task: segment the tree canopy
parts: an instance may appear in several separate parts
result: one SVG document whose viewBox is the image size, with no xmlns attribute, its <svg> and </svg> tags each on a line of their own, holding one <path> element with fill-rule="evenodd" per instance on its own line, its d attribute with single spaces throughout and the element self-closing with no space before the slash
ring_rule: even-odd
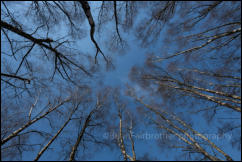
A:
<svg viewBox="0 0 242 162">
<path fill-rule="evenodd" d="M 241 160 L 241 1 L 99 1 L 1 1 L 1 146 L 2 160 L 67 160 L 71 161 L 80 160 L 120 160 L 124 161 L 171 160 L 209 160 L 213 161 L 232 160 Z"/>
</svg>

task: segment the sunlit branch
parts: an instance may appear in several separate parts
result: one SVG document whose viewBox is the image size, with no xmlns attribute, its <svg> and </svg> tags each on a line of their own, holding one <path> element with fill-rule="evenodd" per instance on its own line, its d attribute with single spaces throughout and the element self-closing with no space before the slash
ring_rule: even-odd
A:
<svg viewBox="0 0 242 162">
<path fill-rule="evenodd" d="M 178 87 L 177 86 L 169 85 L 166 84 L 167 87 L 170 87 L 176 89 L 182 90 L 182 91 L 191 93 L 201 97 L 204 99 L 214 102 L 214 103 L 218 103 L 219 105 L 227 107 L 232 109 L 238 112 L 241 112 L 241 108 L 238 106 L 234 106 L 228 103 L 220 101 L 221 100 L 217 100 L 215 99 L 220 99 L 222 98 L 218 98 L 213 96 L 207 95 L 191 89 Z M 162 85 L 164 85 L 163 83 Z"/>
<path fill-rule="evenodd" d="M 176 135 L 177 136 L 182 140 L 187 143 L 193 146 L 199 150 L 197 151 L 203 154 L 203 155 L 213 161 L 221 160 L 211 155 L 203 149 L 193 137 L 189 135 L 189 133 L 183 129 L 182 129 L 176 125 L 169 119 L 164 115 L 167 114 L 169 115 L 169 113 L 162 109 L 161 112 L 160 112 L 149 105 L 144 103 L 143 101 L 135 96 L 134 96 L 136 100 L 142 104 L 150 110 L 159 116 L 170 126 L 176 130 L 177 130 L 185 135 L 191 142 L 183 138 L 173 131 L 167 127 L 163 126 L 159 123 L 157 123 L 154 119 L 153 122 L 154 122 L 162 128 L 165 129 L 171 133 Z M 232 158 L 225 153 L 220 149 L 213 143 L 206 138 L 206 137 L 194 130 L 184 122 L 182 121 L 174 115 L 172 115 L 174 119 L 178 120 L 182 125 L 190 129 L 192 129 L 193 133 L 197 135 L 207 141 L 211 146 L 215 148 L 226 157 L 227 160 L 232 160 Z"/>
<path fill-rule="evenodd" d="M 236 28 L 238 29 L 235 29 L 231 31 L 227 32 L 217 35 L 211 36 L 212 38 L 208 40 L 203 44 L 199 46 L 194 47 L 180 52 L 174 54 L 170 56 L 164 58 L 160 58 L 153 61 L 154 62 L 159 62 L 163 60 L 172 58 L 180 55 L 189 53 L 200 49 L 206 46 L 214 41 L 223 37 L 225 37 L 233 34 L 239 32 L 241 32 L 241 28 Z"/>
<path fill-rule="evenodd" d="M 6 142 L 15 137 L 21 132 L 27 128 L 31 125 L 38 121 L 39 120 L 43 118 L 47 115 L 55 110 L 59 107 L 63 105 L 66 102 L 70 100 L 70 98 L 68 98 L 62 101 L 57 105 L 55 107 L 51 108 L 43 114 L 40 116 L 34 119 L 33 119 L 27 123 L 26 124 L 15 131 L 7 137 L 2 140 L 1 141 L 1 145 L 5 144 Z"/>
<path fill-rule="evenodd" d="M 77 109 L 79 105 L 79 103 L 72 111 L 69 116 L 67 120 L 66 121 L 58 131 L 51 139 L 39 152 L 34 160 L 34 161 L 38 161 L 39 159 L 48 148 L 58 136 L 67 125 L 70 121 L 72 118 L 72 116 Z"/>
<path fill-rule="evenodd" d="M 181 68 L 183 69 L 179 68 L 181 69 L 177 69 L 183 71 L 184 70 L 191 71 L 206 75 L 211 76 L 225 78 L 229 78 L 239 80 L 241 80 L 241 78 L 239 77 L 228 75 L 224 75 L 216 73 L 206 72 L 195 69 L 191 69 Z"/>
</svg>

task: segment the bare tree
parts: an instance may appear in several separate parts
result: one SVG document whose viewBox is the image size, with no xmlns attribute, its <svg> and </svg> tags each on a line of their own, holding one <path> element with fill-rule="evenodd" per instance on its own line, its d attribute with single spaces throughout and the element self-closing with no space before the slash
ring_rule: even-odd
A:
<svg viewBox="0 0 242 162">
<path fill-rule="evenodd" d="M 64 104 L 66 102 L 70 100 L 70 98 L 68 98 L 64 100 L 59 102 L 56 106 L 52 107 L 49 107 L 48 111 L 47 111 L 39 116 L 36 117 L 29 121 L 24 125 L 10 134 L 8 136 L 1 140 L 1 145 L 5 144 L 6 142 L 15 137 L 19 135 L 18 134 L 31 125 L 44 117 Z"/>
<path fill-rule="evenodd" d="M 92 129 L 97 129 L 97 127 L 104 127 L 104 121 L 103 123 L 104 116 L 103 112 L 107 112 L 105 110 L 105 106 L 107 106 L 108 100 L 107 95 L 109 95 L 109 92 L 107 91 L 103 93 L 105 94 L 97 94 L 96 103 L 94 107 L 94 108 L 91 109 L 87 116 L 84 117 L 84 122 L 81 126 L 80 124 L 81 129 L 82 130 L 78 131 L 78 136 L 73 146 L 72 147 L 69 157 L 69 161 L 71 161 L 75 160 L 75 159 L 78 149 L 79 146 L 82 141 L 85 142 L 85 136 L 89 136 L 95 141 L 93 141 L 94 143 L 103 144 L 105 145 L 105 141 L 98 141 L 95 137 L 91 132 Z"/>
<path fill-rule="evenodd" d="M 119 125 L 118 132 L 117 143 L 120 148 L 121 152 L 123 156 L 124 161 L 127 161 L 128 159 L 131 161 L 136 161 L 136 157 L 134 141 L 133 136 L 133 120 L 134 120 L 131 116 L 130 112 L 127 109 L 125 104 L 120 101 L 120 93 L 116 88 L 116 91 L 114 91 L 114 101 L 117 107 L 118 114 L 119 120 Z M 127 149 L 125 148 L 128 146 L 126 142 L 129 142 L 125 140 L 128 139 L 130 139 L 129 140 L 131 144 L 132 156 L 130 156 Z M 126 120 L 125 121 L 123 115 L 127 116 Z M 125 129 L 125 131 L 122 130 Z M 128 135 L 128 138 L 127 137 Z"/>
<path fill-rule="evenodd" d="M 149 130 L 162 131 L 177 138 L 170 140 L 166 140 L 160 149 L 180 148 L 179 157 L 184 151 L 189 160 L 233 160 L 237 157 L 231 157 L 229 152 L 225 151 L 226 144 L 215 142 L 205 135 L 207 131 L 221 135 L 232 133 L 234 138 L 228 141 L 232 147 L 237 147 L 240 151 L 241 135 L 241 84 L 241 3 L 217 1 L 207 2 L 189 2 L 167 1 L 158 2 L 106 1 L 99 2 L 77 1 L 60 2 L 56 1 L 11 2 L 1 1 L 1 12 L 1 88 L 2 99 L 1 108 L 1 151 L 3 155 L 3 160 L 21 160 L 22 155 L 27 152 L 36 153 L 35 161 L 54 155 L 62 155 L 54 158 L 72 161 L 80 159 L 90 159 L 88 155 L 95 155 L 98 149 L 109 148 L 118 152 L 123 161 L 135 161 L 151 159 L 152 155 L 151 149 L 140 157 L 137 147 L 141 144 L 133 135 L 138 130 Z M 124 94 L 125 88 L 114 88 L 109 85 L 104 78 L 103 64 L 98 64 L 100 53 L 107 69 L 115 69 L 111 59 L 118 60 L 118 55 L 125 52 L 130 54 L 129 49 L 140 44 L 140 50 L 147 52 L 147 58 L 144 65 L 134 65 L 129 74 L 128 94 Z M 102 137 L 103 134 L 111 131 L 115 132 L 117 136 L 113 139 Z M 203 122 L 207 124 L 205 129 L 195 123 Z M 89 41 L 91 49 L 85 46 Z M 89 50 L 95 53 L 87 53 Z"/>
<path fill-rule="evenodd" d="M 159 128 L 164 129 L 168 132 L 175 135 L 176 136 L 187 144 L 188 145 L 184 147 L 186 148 L 187 147 L 189 152 L 190 151 L 195 151 L 195 152 L 203 154 L 205 158 L 214 161 L 222 160 L 216 156 L 212 155 L 208 152 L 205 150 L 206 146 L 201 146 L 201 144 L 205 144 L 203 142 L 199 141 L 191 135 L 193 135 L 197 136 L 209 144 L 209 146 L 215 149 L 220 153 L 227 159 L 225 160 L 232 160 L 232 158 L 223 151 L 205 136 L 200 133 L 192 128 L 192 127 L 174 114 L 170 113 L 165 110 L 161 108 L 154 107 L 144 103 L 143 101 L 134 94 L 134 92 L 129 92 L 136 100 L 142 104 L 148 109 L 156 114 L 162 120 L 161 122 L 158 118 L 157 120 L 150 116 L 151 119 Z M 189 130 L 190 131 L 192 132 L 190 134 Z"/>
<path fill-rule="evenodd" d="M 71 120 L 72 118 L 72 116 L 75 112 L 79 106 L 80 103 L 78 103 L 71 112 L 70 115 L 66 121 L 63 125 L 58 131 L 51 139 L 44 147 L 45 148 L 42 148 L 40 152 L 39 152 L 34 160 L 34 161 L 38 161 L 38 160 L 42 155 L 48 148 L 58 136 L 67 125 Z"/>
</svg>

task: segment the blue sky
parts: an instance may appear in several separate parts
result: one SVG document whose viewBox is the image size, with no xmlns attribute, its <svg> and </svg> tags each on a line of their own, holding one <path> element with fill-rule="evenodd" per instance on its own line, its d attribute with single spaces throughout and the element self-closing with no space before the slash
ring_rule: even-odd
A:
<svg viewBox="0 0 242 162">
<path fill-rule="evenodd" d="M 129 77 L 130 69 L 134 66 L 144 67 L 145 60 L 150 53 L 160 56 L 163 52 L 165 44 L 162 43 L 163 37 L 160 37 L 157 42 L 146 48 L 140 47 L 140 41 L 135 36 L 128 33 L 121 32 L 123 37 L 130 46 L 126 51 L 121 54 L 109 50 L 105 45 L 104 39 L 105 41 L 108 32 L 110 31 L 114 24 L 114 22 L 112 22 L 106 26 L 104 30 L 104 36 L 100 37 L 96 33 L 95 37 L 103 52 L 113 58 L 113 63 L 115 66 L 115 70 L 105 71 L 105 63 L 101 55 L 98 56 L 98 60 L 101 68 L 101 72 L 97 74 L 97 79 L 89 81 L 88 78 L 83 79 L 91 84 L 94 89 L 101 80 L 105 86 L 120 87 L 125 88 L 125 84 L 128 83 L 134 88 L 135 88 L 139 95 L 143 94 L 147 94 L 146 90 L 141 88 L 137 83 L 130 81 Z M 141 158 L 147 152 L 152 159 L 157 160 L 176 160 L 176 155 L 180 155 L 182 152 L 178 149 L 164 149 L 159 146 L 157 140 L 151 139 L 144 140 L 136 139 L 135 144 L 136 154 L 137 158 Z M 87 153 L 86 160 L 122 160 L 122 155 L 118 147 L 111 149 L 107 147 L 101 147 L 93 154 L 88 155 L 89 151 L 92 153 L 92 149 L 96 146 L 90 145 L 86 152 Z M 206 134 L 216 134 L 217 128 L 220 124 L 218 119 L 214 120 L 213 122 L 208 124 L 208 123 L 202 114 L 196 114 L 196 116 L 191 116 L 190 119 L 192 120 L 193 126 L 196 130 Z M 213 142 L 219 146 L 235 160 L 241 160 L 241 154 L 239 150 L 232 148 L 229 142 L 236 135 L 228 133 L 224 138 L 214 139 Z M 94 58 L 96 49 L 90 39 L 89 34 L 84 38 L 75 42 L 73 46 L 81 50 L 81 54 L 87 55 L 89 54 Z M 58 148 L 62 147 L 59 143 L 55 142 L 50 147 L 57 149 L 54 151 L 46 151 L 40 160 L 54 160 L 60 156 Z M 135 134 L 160 134 L 152 127 L 148 127 L 141 121 L 141 125 Z M 56 39 L 66 35 L 67 31 L 63 25 L 55 27 L 58 32 L 50 33 L 50 37 Z M 48 132 L 52 132 L 51 128 L 48 126 L 48 121 L 44 120 L 38 122 L 31 127 L 32 128 L 42 129 Z M 38 148 L 33 152 L 23 152 L 23 160 L 33 160 L 39 150 Z M 24 7 L 16 2 L 9 6 L 9 8 L 17 11 L 16 15 L 21 15 L 19 12 L 25 12 Z M 129 97 L 128 108 L 135 110 L 138 104 L 134 102 L 135 101 Z M 99 2 L 90 2 L 95 20 L 97 19 L 97 12 L 92 8 L 98 6 Z M 57 81 L 52 83 L 53 87 L 52 88 L 53 92 L 58 94 L 60 92 L 54 88 L 59 86 L 55 83 L 57 82 L 61 83 L 60 78 L 56 77 Z M 221 110 L 218 117 L 227 117 L 228 112 L 225 110 Z M 176 49 L 176 44 L 169 45 L 168 53 L 173 53 L 174 49 Z M 39 136 L 31 136 L 32 143 L 39 142 Z M 86 20 L 82 28 L 89 32 L 88 22 Z M 20 18 L 22 23 L 30 21 L 30 19 Z M 68 126 L 65 131 L 74 129 L 77 127 Z M 66 119 L 60 119 L 58 125 L 60 126 Z M 139 14 L 138 19 L 142 20 L 145 15 Z M 240 117 L 240 115 L 236 113 L 231 113 L 232 116 Z M 166 28 L 164 28 L 160 35 L 166 34 Z M 105 132 L 101 132 L 97 136 L 99 137 L 103 136 Z M 12 68 L 17 67 L 18 64 L 12 63 Z M 162 64 L 165 68 L 169 61 Z M 45 61 L 38 62 L 40 67 L 44 62 Z M 51 67 L 47 65 L 45 70 L 51 69 Z M 37 105 L 38 112 L 42 104 Z M 178 17 L 174 17 L 173 22 L 177 21 Z M 192 31 L 195 33 L 202 29 L 198 27 L 197 31 Z M 146 98 L 158 98 L 154 96 L 149 96 Z M 60 140 L 66 136 L 60 135 Z M 241 122 L 237 119 L 236 123 L 241 124 Z M 184 108 L 185 112 L 190 108 Z M 8 47 L 3 46 L 3 50 Z M 38 60 L 34 57 L 30 59 Z M 77 131 L 76 133 L 72 136 L 77 136 Z M 204 66 L 201 62 L 200 67 Z M 210 65 L 212 69 L 215 64 L 214 65 Z M 198 105 L 199 107 L 204 105 Z"/>
</svg>

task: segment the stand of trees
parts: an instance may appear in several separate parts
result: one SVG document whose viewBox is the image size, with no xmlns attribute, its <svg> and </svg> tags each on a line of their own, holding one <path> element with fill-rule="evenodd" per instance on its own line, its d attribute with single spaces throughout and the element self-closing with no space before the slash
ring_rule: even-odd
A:
<svg viewBox="0 0 242 162">
<path fill-rule="evenodd" d="M 167 1 L 154 2 L 116 1 L 102 1 L 98 2 L 82 1 L 31 1 L 21 2 L 1 1 L 1 148 L 2 160 L 47 160 L 50 156 L 54 160 L 89 160 L 104 149 L 108 149 L 114 160 L 134 161 L 147 160 L 166 160 L 164 155 L 167 150 L 171 159 L 184 160 L 209 160 L 213 161 L 232 160 L 240 160 L 241 138 L 241 2 L 228 2 L 219 1 L 197 2 Z M 104 75 L 109 75 L 110 71 L 115 71 L 115 63 L 119 61 L 120 54 L 133 55 L 140 59 L 138 54 L 128 53 L 134 44 L 140 47 L 140 52 L 146 51 L 146 59 L 142 65 L 137 65 L 135 60 L 128 76 L 128 82 L 114 88 L 105 82 Z M 142 142 L 137 137 L 138 132 L 151 131 L 151 130 L 174 138 L 157 140 L 153 149 L 148 149 L 147 143 Z M 139 146 L 145 147 L 146 153 L 139 153 Z M 224 136 L 220 139 L 214 139 L 209 135 Z M 103 136 L 112 132 L 115 136 Z M 153 152 L 160 152 L 155 156 Z M 239 154 L 230 154 L 234 151 Z"/>
</svg>

